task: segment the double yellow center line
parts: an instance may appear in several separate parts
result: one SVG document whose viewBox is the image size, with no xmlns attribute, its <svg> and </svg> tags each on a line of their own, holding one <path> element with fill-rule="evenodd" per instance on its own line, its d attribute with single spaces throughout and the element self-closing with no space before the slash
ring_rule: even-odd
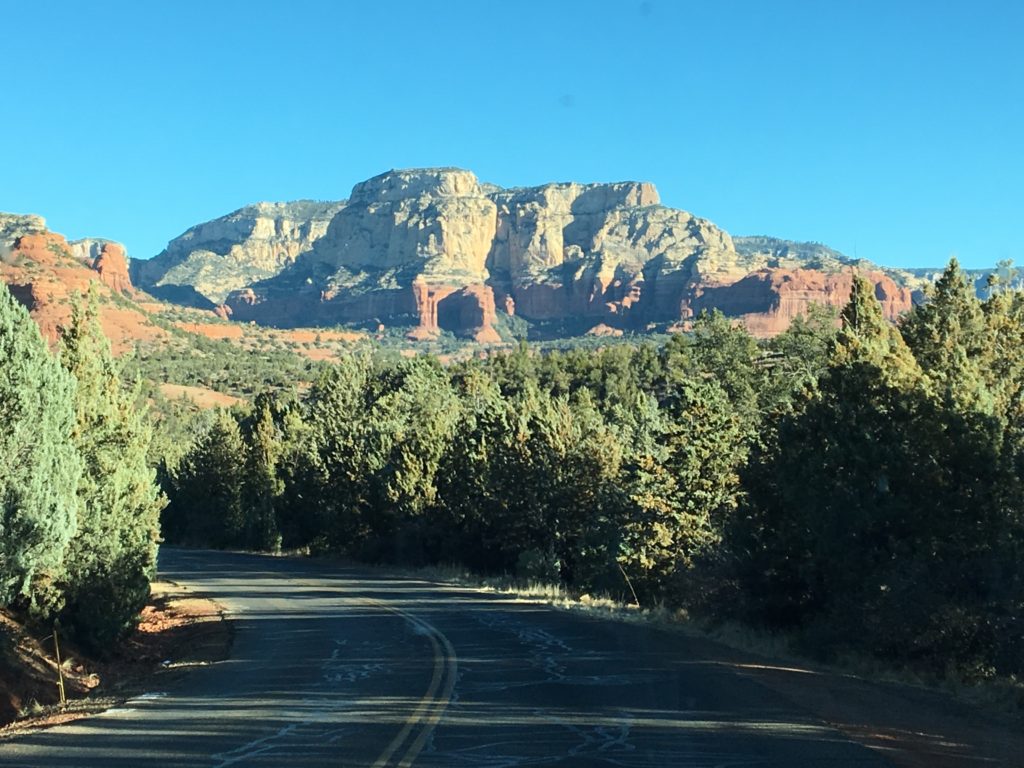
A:
<svg viewBox="0 0 1024 768">
<path fill-rule="evenodd" d="M 422 750 L 450 702 L 456 681 L 458 665 L 456 652 L 447 637 L 431 623 L 406 611 L 377 600 L 366 598 L 366 602 L 396 614 L 421 631 L 430 641 L 433 654 L 433 675 L 428 689 L 406 721 L 403 727 L 374 763 L 372 768 L 385 768 L 390 765 L 396 768 L 409 768 Z"/>
</svg>

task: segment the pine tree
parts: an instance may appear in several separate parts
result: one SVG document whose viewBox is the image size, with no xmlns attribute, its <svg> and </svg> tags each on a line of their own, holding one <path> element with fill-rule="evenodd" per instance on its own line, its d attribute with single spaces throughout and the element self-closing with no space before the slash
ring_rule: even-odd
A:
<svg viewBox="0 0 1024 768">
<path fill-rule="evenodd" d="M 915 495 L 923 484 L 913 448 L 923 375 L 898 332 L 885 320 L 871 284 L 858 276 L 842 315 L 843 325 L 833 343 L 827 372 L 780 421 L 777 431 L 755 448 L 754 459 L 743 473 L 747 498 L 730 530 L 730 545 L 736 559 L 747 600 L 748 618 L 776 624 L 801 624 L 838 606 L 849 611 L 842 619 L 849 620 L 870 590 L 880 590 L 878 564 L 889 560 L 911 540 L 918 521 Z"/>
<path fill-rule="evenodd" d="M 986 349 L 988 336 L 986 318 L 973 287 L 954 257 L 937 281 L 926 302 L 915 307 L 902 324 L 900 330 L 921 368 L 930 380 L 937 395 L 955 408 L 992 412 L 994 404 L 985 382 Z"/>
<path fill-rule="evenodd" d="M 597 537 L 607 545 L 616 565 L 642 601 L 664 596 L 667 584 L 684 559 L 692 559 L 696 548 L 690 545 L 689 537 L 695 531 L 680 504 L 679 486 L 675 472 L 669 466 L 670 451 L 666 438 L 671 430 L 670 423 L 651 394 L 637 394 L 632 406 L 618 408 L 613 416 L 623 454 L 620 476 L 616 485 L 623 489 L 623 497 L 619 506 L 597 531 Z"/>
<path fill-rule="evenodd" d="M 367 528 L 374 557 L 393 558 L 406 561 L 422 560 L 422 515 L 436 502 L 436 479 L 441 459 L 452 438 L 458 411 L 458 402 L 451 387 L 449 377 L 435 359 L 417 358 L 377 369 L 368 389 L 368 407 L 365 413 L 360 452 L 369 465 L 367 505 L 363 512 L 363 521 Z"/>
<path fill-rule="evenodd" d="M 832 306 L 812 304 L 806 314 L 796 316 L 786 330 L 768 342 L 768 355 L 764 363 L 768 371 L 758 395 L 763 410 L 787 409 L 806 389 L 815 387 L 828 368 L 829 357 L 838 332 L 838 311 Z"/>
<path fill-rule="evenodd" d="M 761 373 L 756 363 L 760 355 L 756 341 L 744 327 L 736 325 L 718 310 L 702 312 L 695 322 L 691 334 L 677 336 L 670 340 L 665 349 L 666 392 L 681 382 L 697 379 L 715 379 L 746 426 L 753 431 L 759 420 L 757 391 L 760 386 Z"/>
<path fill-rule="evenodd" d="M 454 371 L 453 386 L 459 399 L 456 422 L 451 440 L 441 457 L 436 475 L 437 499 L 430 513 L 427 531 L 427 547 L 434 560 L 441 562 L 462 562 L 482 573 L 494 568 L 498 558 L 487 537 L 488 519 L 502 501 L 493 496 L 494 485 L 491 473 L 500 436 L 507 432 L 502 419 L 507 415 L 506 404 L 497 385 L 479 365 L 472 364 Z"/>
<path fill-rule="evenodd" d="M 284 489 L 284 485 L 277 472 L 281 444 L 267 395 L 257 397 L 247 442 L 245 475 L 244 510 L 246 521 L 244 537 L 248 548 L 266 551 L 276 551 L 280 549 L 281 541 L 276 511 L 277 501 Z"/>
<path fill-rule="evenodd" d="M 74 424 L 74 380 L 49 353 L 37 326 L 23 307 L 15 301 L 5 286 L 0 283 L 0 423 L 0 565 L 0 606 L 21 600 L 34 609 L 47 611 L 60 601 L 55 585 L 63 576 L 64 554 L 78 524 L 78 501 L 76 492 L 81 472 L 81 461 L 71 439 Z"/>
<path fill-rule="evenodd" d="M 302 451 L 306 465 L 296 466 L 296 477 L 306 485 L 305 502 L 291 507 L 289 529 L 308 532 L 310 543 L 318 549 L 342 550 L 369 535 L 363 515 L 368 503 L 368 483 L 372 473 L 379 464 L 379 454 L 366 451 L 368 444 L 365 435 L 369 427 L 367 419 L 370 364 L 365 358 L 344 358 L 331 368 L 314 384 L 306 400 L 305 435 Z"/>
<path fill-rule="evenodd" d="M 312 432 L 298 403 L 289 406 L 280 413 L 279 424 L 281 442 L 276 471 L 281 483 L 281 491 L 276 500 L 275 513 L 280 531 L 282 546 L 292 548 L 309 546 L 322 532 L 318 489 L 322 487 L 323 481 L 319 465 L 319 456 Z"/>
<path fill-rule="evenodd" d="M 181 462 L 173 482 L 173 491 L 163 519 L 165 538 L 174 542 L 221 548 L 245 546 L 246 518 L 243 503 L 243 493 L 245 481 L 246 449 L 237 421 L 228 410 L 219 409 L 213 416 L 213 421 L 207 430 L 193 445 Z"/>
<path fill-rule="evenodd" d="M 155 571 L 160 509 L 166 504 L 147 459 L 152 432 L 145 409 L 138 406 L 138 391 L 123 386 L 107 340 L 99 325 L 97 295 L 92 291 L 86 305 L 74 305 L 71 326 L 62 333 L 62 363 L 78 382 L 75 400 L 76 422 L 74 442 L 85 464 L 79 483 L 80 521 L 67 553 L 65 583 L 66 603 L 62 616 L 82 640 L 101 650 L 130 627 L 149 594 L 149 583 Z"/>
</svg>

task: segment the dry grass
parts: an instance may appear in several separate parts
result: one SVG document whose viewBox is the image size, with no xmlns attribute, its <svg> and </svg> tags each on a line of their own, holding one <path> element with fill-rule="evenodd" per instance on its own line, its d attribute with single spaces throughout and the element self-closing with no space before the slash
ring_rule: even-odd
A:
<svg viewBox="0 0 1024 768">
<path fill-rule="evenodd" d="M 159 387 L 162 394 L 169 400 L 178 400 L 184 397 L 191 401 L 200 408 L 229 407 L 243 402 L 241 398 L 203 387 L 165 383 Z"/>
</svg>

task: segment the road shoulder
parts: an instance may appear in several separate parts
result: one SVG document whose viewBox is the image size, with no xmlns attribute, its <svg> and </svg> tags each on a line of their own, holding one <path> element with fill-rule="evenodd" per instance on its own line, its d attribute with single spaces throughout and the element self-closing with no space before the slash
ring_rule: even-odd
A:
<svg viewBox="0 0 1024 768">
<path fill-rule="evenodd" d="M 192 593 L 188 587 L 169 581 L 153 582 L 151 599 L 142 612 L 139 626 L 122 641 L 108 659 L 92 659 L 70 643 L 62 643 L 62 670 L 68 702 L 63 708 L 59 702 L 56 661 L 53 656 L 52 639 L 35 637 L 6 617 L 2 628 L 6 637 L 3 681 L 0 685 L 4 706 L 0 713 L 0 740 L 94 715 L 147 691 L 165 688 L 193 668 L 212 664 L 228 658 L 234 629 L 223 608 L 210 598 Z"/>
</svg>

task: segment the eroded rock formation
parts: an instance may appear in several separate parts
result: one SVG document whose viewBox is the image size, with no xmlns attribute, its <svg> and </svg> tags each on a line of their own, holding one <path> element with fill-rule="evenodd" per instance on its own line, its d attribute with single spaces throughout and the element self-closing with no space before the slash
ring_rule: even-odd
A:
<svg viewBox="0 0 1024 768">
<path fill-rule="evenodd" d="M 230 292 L 277 274 L 322 237 L 334 216 L 343 206 L 342 202 L 297 201 L 286 203 L 259 203 L 247 206 L 223 217 L 193 227 L 170 242 L 165 250 L 150 260 L 132 260 L 131 269 L 135 284 L 157 296 L 172 301 L 210 307 L 221 303 Z"/>
<path fill-rule="evenodd" d="M 0 214 L 0 278 L 14 295 L 30 312 L 48 341 L 56 342 L 62 327 L 70 322 L 72 302 L 87 293 L 93 284 L 98 284 L 100 320 L 116 351 L 122 351 L 136 341 L 163 334 L 142 311 L 129 304 L 114 302 L 114 294 L 134 293 L 130 280 L 123 246 L 110 240 L 82 240 L 69 243 L 63 235 L 49 231 L 41 217 Z"/>
<path fill-rule="evenodd" d="M 131 279 L 128 273 L 128 258 L 125 252 L 125 248 L 119 243 L 114 243 L 110 241 L 104 241 L 97 244 L 96 253 L 90 264 L 99 274 L 99 279 L 106 286 L 119 293 L 125 293 L 132 290 Z"/>
<path fill-rule="evenodd" d="M 741 319 L 757 334 L 778 333 L 812 302 L 836 304 L 846 300 L 852 268 L 869 273 L 893 318 L 912 306 L 906 286 L 867 263 L 854 262 L 823 246 L 760 238 L 734 239 L 712 223 L 683 211 L 662 206 L 655 186 L 640 182 L 597 184 L 562 183 L 510 190 L 482 184 L 467 170 L 440 168 L 388 172 L 356 185 L 347 203 L 259 204 L 189 230 L 151 263 L 134 262 L 134 273 L 148 291 L 191 290 L 237 320 L 289 326 L 359 323 L 406 326 L 415 339 L 430 339 L 445 330 L 483 341 L 497 341 L 496 321 L 501 313 L 535 322 L 578 326 L 578 333 L 600 325 L 619 330 L 641 330 L 684 322 L 703 309 L 717 308 Z"/>
<path fill-rule="evenodd" d="M 841 272 L 827 272 L 811 269 L 764 269 L 751 273 L 733 284 L 701 287 L 690 304 L 691 314 L 714 307 L 727 315 L 741 319 L 751 333 L 763 337 L 772 336 L 785 330 L 796 316 L 806 314 L 811 304 L 818 304 L 842 307 L 849 299 L 855 270 L 851 267 Z M 891 277 L 877 270 L 859 272 L 874 284 L 877 296 L 887 319 L 894 321 L 912 306 L 911 289 L 897 284 Z"/>
</svg>

